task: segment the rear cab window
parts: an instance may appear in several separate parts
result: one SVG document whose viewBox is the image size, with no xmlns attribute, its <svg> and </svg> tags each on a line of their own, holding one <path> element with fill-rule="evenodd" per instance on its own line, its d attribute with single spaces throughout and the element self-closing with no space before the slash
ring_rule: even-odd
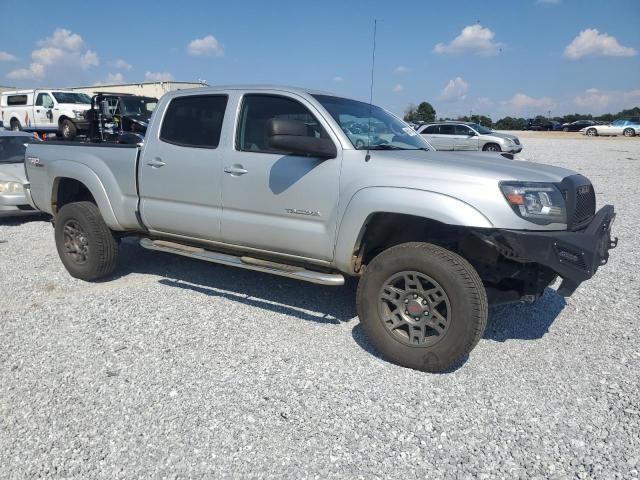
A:
<svg viewBox="0 0 640 480">
<path fill-rule="evenodd" d="M 10 106 L 16 106 L 27 105 L 28 100 L 28 96 L 25 94 L 23 95 L 11 95 L 7 96 L 7 105 Z"/>
<path fill-rule="evenodd" d="M 160 140 L 167 143 L 186 147 L 215 149 L 219 145 L 223 121 L 228 100 L 228 95 L 214 94 L 216 95 L 198 95 L 178 97 L 172 99 L 166 110 L 160 130 Z"/>
</svg>

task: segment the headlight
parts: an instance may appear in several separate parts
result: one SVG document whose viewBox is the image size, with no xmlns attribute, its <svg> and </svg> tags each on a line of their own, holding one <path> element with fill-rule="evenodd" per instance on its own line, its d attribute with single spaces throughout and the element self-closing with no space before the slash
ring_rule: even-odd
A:
<svg viewBox="0 0 640 480">
<path fill-rule="evenodd" d="M 6 182 L 0 181 L 0 194 L 20 194 L 24 192 L 23 185 L 17 182 Z"/>
<path fill-rule="evenodd" d="M 565 202 L 563 195 L 555 185 L 548 183 L 508 183 L 504 182 L 499 185 L 507 201 L 514 211 L 523 218 L 537 224 L 563 223 L 567 223 L 567 218 Z"/>
<path fill-rule="evenodd" d="M 85 118 L 86 114 L 86 111 L 84 110 L 73 110 L 73 112 L 76 118 L 81 118 L 81 119 Z"/>
<path fill-rule="evenodd" d="M 505 138 L 505 140 L 507 144 L 511 144 L 514 143 L 512 139 L 508 138 Z"/>
</svg>

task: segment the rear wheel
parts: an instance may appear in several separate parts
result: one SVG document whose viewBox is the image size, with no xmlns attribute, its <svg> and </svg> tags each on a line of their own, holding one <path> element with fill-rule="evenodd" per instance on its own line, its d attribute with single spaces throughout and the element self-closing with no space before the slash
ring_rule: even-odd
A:
<svg viewBox="0 0 640 480">
<path fill-rule="evenodd" d="M 568 127 L 564 127 L 563 130 L 565 132 L 569 132 L 569 128 Z"/>
<path fill-rule="evenodd" d="M 77 202 L 64 205 L 55 218 L 55 237 L 57 250 L 62 262 L 67 270 L 73 277 L 88 281 L 95 280 L 110 274 L 114 271 L 117 262 L 118 244 L 111 231 L 102 218 L 97 206 L 90 202 Z"/>
<path fill-rule="evenodd" d="M 591 128 L 587 130 L 586 133 L 589 136 L 597 136 L 598 134 L 596 129 L 592 128 Z"/>
<path fill-rule="evenodd" d="M 59 130 L 59 134 L 63 139 L 68 140 L 75 138 L 77 131 L 75 124 L 69 119 L 64 119 L 60 124 Z"/>
<path fill-rule="evenodd" d="M 378 255 L 367 267 L 358 287 L 357 298 L 358 315 L 369 340 L 389 361 L 414 369 L 431 372 L 441 372 L 455 366 L 465 359 L 484 333 L 487 317 L 487 299 L 484 287 L 477 273 L 465 259 L 450 251 L 429 243 L 406 243 L 391 248 Z"/>
<path fill-rule="evenodd" d="M 626 128 L 623 132 L 623 135 L 627 137 L 632 137 L 636 134 L 634 129 L 630 128 Z"/>
<path fill-rule="evenodd" d="M 500 152 L 501 150 L 500 146 L 496 144 L 492 143 L 488 143 L 490 144 L 486 144 L 483 148 L 483 151 L 494 152 Z"/>
<path fill-rule="evenodd" d="M 20 123 L 17 119 L 12 119 L 10 122 L 10 129 L 14 131 L 18 131 L 22 130 Z"/>
</svg>

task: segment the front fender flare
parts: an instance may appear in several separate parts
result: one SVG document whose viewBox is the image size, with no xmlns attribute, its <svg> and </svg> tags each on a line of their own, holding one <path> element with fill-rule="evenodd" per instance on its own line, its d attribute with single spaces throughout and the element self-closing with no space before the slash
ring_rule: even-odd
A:
<svg viewBox="0 0 640 480">
<path fill-rule="evenodd" d="M 339 225 L 336 241 L 334 261 L 336 267 L 345 273 L 354 274 L 352 260 L 355 249 L 359 244 L 364 233 L 369 219 L 376 213 L 394 213 L 418 216 L 446 224 L 468 227 L 490 228 L 494 226 L 487 217 L 474 207 L 456 198 L 440 193 L 415 189 L 391 187 L 368 187 L 356 192 L 346 206 Z"/>
</svg>

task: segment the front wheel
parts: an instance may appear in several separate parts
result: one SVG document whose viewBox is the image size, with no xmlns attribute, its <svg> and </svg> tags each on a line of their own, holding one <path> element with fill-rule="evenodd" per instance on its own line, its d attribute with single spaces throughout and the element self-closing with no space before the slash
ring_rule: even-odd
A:
<svg viewBox="0 0 640 480">
<path fill-rule="evenodd" d="M 480 339 L 485 329 L 488 312 L 486 291 L 476 271 L 465 259 L 454 253 L 438 246 L 426 243 L 406 243 L 391 248 L 378 255 L 368 266 L 359 283 L 357 294 L 357 311 L 367 338 L 390 361 L 406 367 L 429 372 L 442 372 L 455 366 L 465 359 Z"/>
<path fill-rule="evenodd" d="M 634 129 L 630 128 L 626 128 L 623 132 L 623 135 L 627 137 L 632 137 L 636 134 Z"/>
<path fill-rule="evenodd" d="M 60 136 L 65 140 L 71 140 L 75 138 L 77 131 L 75 124 L 69 119 L 66 119 L 61 122 L 60 126 L 59 131 Z"/>
<path fill-rule="evenodd" d="M 563 130 L 565 132 L 569 132 L 569 128 L 568 127 L 564 127 Z"/>
<path fill-rule="evenodd" d="M 500 146 L 496 144 L 490 143 L 492 144 L 487 144 L 483 147 L 483 151 L 492 152 L 500 152 L 501 150 Z"/>
<path fill-rule="evenodd" d="M 67 270 L 73 277 L 88 281 L 95 280 L 108 275 L 114 271 L 117 262 L 118 244 L 111 231 L 104 221 L 97 206 L 90 202 L 78 202 L 68 204 L 62 207 L 55 218 L 55 238 L 57 250 L 62 262 Z"/>
<path fill-rule="evenodd" d="M 596 129 L 592 128 L 591 128 L 587 130 L 586 133 L 589 136 L 597 136 L 598 134 Z"/>
</svg>

